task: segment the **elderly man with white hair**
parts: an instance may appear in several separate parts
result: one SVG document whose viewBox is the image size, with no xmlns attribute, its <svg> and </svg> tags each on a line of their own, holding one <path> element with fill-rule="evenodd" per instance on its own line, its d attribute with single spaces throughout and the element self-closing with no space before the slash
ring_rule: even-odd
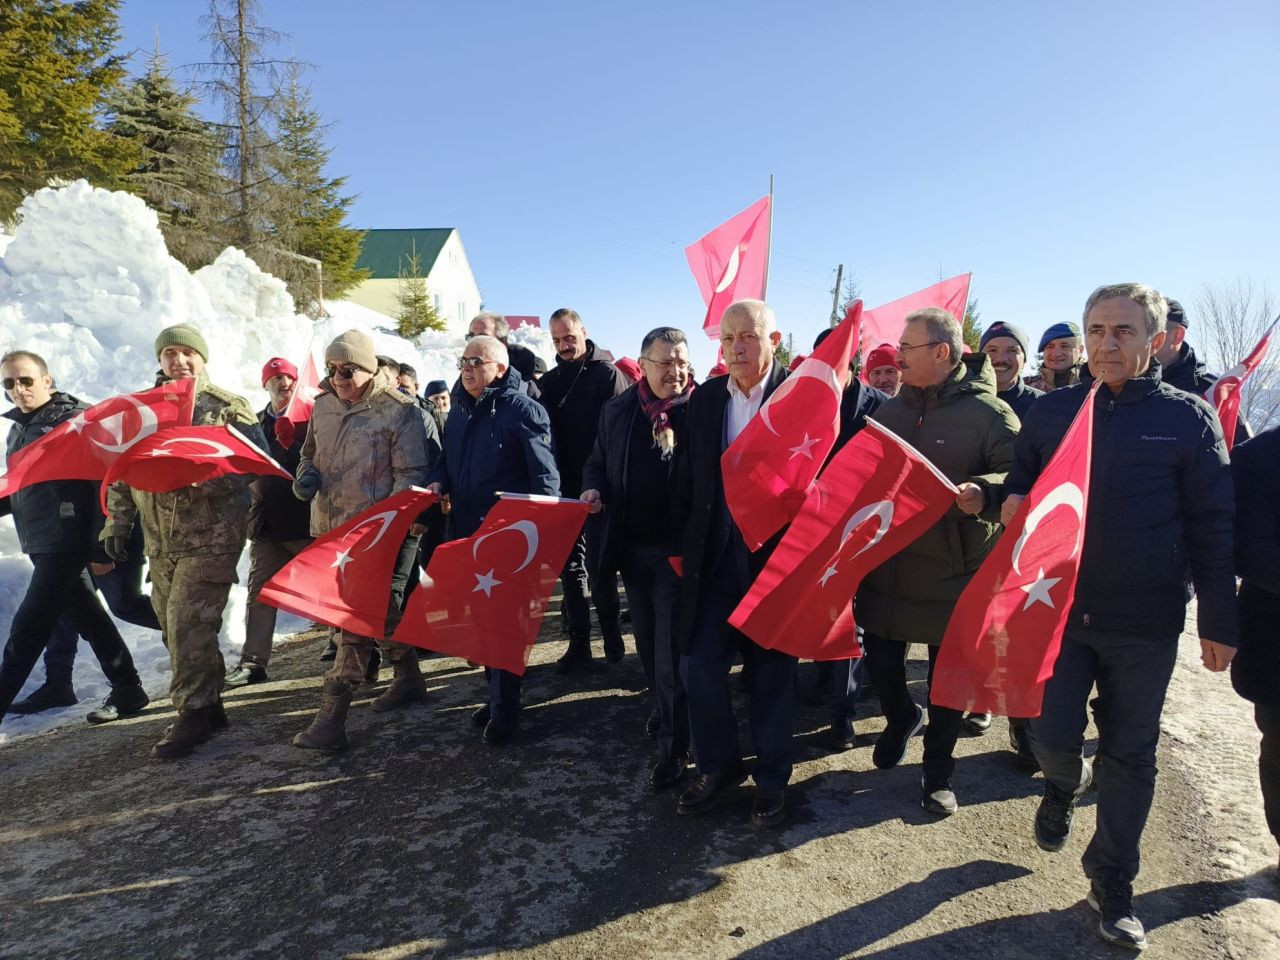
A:
<svg viewBox="0 0 1280 960">
<path fill-rule="evenodd" d="M 471 336 L 459 361 L 460 379 L 446 424 L 444 453 L 431 474 L 428 489 L 450 496 L 453 535 L 459 539 L 474 535 L 501 492 L 558 496 L 560 480 L 552 450 L 549 418 L 544 408 L 526 394 L 520 372 L 510 367 L 507 347 L 494 336 Z M 475 712 L 473 722 L 484 726 L 484 741 L 496 745 L 506 741 L 514 734 L 520 703 L 521 678 L 505 670 L 485 668 L 490 687 L 489 703 Z"/>
<path fill-rule="evenodd" d="M 729 687 L 729 671 L 741 651 L 750 679 L 750 725 L 757 757 L 752 773 L 757 788 L 752 811 L 752 822 L 762 826 L 780 825 L 785 814 L 784 789 L 792 772 L 793 693 L 796 657 L 760 647 L 728 624 L 728 618 L 766 562 L 780 536 L 776 536 L 754 553 L 748 550 L 726 504 L 720 464 L 721 456 L 788 373 L 773 356 L 780 339 L 772 309 L 758 299 L 731 303 L 721 318 L 720 341 L 729 376 L 712 378 L 699 387 L 687 405 L 687 442 L 678 446 L 671 494 L 673 539 L 682 558 L 681 610 L 676 632 L 682 655 L 681 672 L 688 698 L 690 729 L 698 774 L 689 790 L 678 800 L 677 812 L 695 816 L 716 807 L 726 792 L 746 779 Z"/>
</svg>

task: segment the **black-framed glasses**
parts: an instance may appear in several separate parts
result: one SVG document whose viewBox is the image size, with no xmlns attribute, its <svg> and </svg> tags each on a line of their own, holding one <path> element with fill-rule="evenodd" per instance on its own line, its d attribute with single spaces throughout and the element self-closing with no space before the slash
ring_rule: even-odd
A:
<svg viewBox="0 0 1280 960">
<path fill-rule="evenodd" d="M 497 363 L 497 361 L 481 357 L 462 357 L 458 359 L 457 366 L 460 371 L 468 367 L 475 369 L 489 363 Z"/>
<path fill-rule="evenodd" d="M 663 361 L 659 361 L 649 357 L 641 355 L 640 359 L 652 363 L 665 373 L 665 372 L 674 368 L 679 371 L 687 371 L 691 364 L 686 360 L 674 359 Z"/>
<path fill-rule="evenodd" d="M 0 382 L 5 390 L 10 390 L 14 389 L 16 385 L 21 384 L 22 387 L 29 388 L 33 386 L 35 382 L 35 378 L 28 376 L 20 376 L 16 378 L 4 378 Z"/>
<path fill-rule="evenodd" d="M 929 346 L 938 345 L 942 342 L 939 341 L 929 341 L 925 343 L 910 345 L 899 343 L 896 348 L 896 351 L 900 353 L 904 353 L 917 348 Z"/>
<path fill-rule="evenodd" d="M 331 365 L 326 365 L 326 375 L 332 379 L 352 379 L 360 368 L 355 365 L 343 365 L 339 366 Z"/>
</svg>

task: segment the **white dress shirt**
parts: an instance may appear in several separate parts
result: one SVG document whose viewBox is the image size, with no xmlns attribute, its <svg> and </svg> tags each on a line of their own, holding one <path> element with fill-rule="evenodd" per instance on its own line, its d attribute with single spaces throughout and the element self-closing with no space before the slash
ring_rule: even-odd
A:
<svg viewBox="0 0 1280 960">
<path fill-rule="evenodd" d="M 726 447 L 733 443 L 762 405 L 765 384 L 773 367 L 748 393 L 744 394 L 732 376 L 728 377 L 729 402 L 726 408 L 725 421 L 725 437 Z"/>
</svg>

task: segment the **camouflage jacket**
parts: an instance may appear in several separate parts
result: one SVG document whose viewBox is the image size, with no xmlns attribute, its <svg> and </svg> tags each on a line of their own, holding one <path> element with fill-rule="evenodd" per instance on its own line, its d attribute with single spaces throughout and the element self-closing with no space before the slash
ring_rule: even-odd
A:
<svg viewBox="0 0 1280 960">
<path fill-rule="evenodd" d="M 116 534 L 129 535 L 136 521 L 142 524 L 146 555 L 153 557 L 177 557 L 201 554 L 240 553 L 246 538 L 250 499 L 248 475 L 220 478 L 165 493 L 152 493 L 132 488 L 122 483 L 112 484 L 107 497 L 108 519 L 100 537 L 104 540 Z M 197 381 L 192 424 L 202 426 L 233 425 L 252 442 L 265 450 L 266 444 L 255 414 L 245 399 L 213 384 L 202 374 Z"/>
<path fill-rule="evenodd" d="M 1081 365 L 1077 364 L 1065 372 L 1064 382 L 1056 383 L 1051 383 L 1046 379 L 1044 369 L 1035 375 L 1024 378 L 1023 382 L 1028 386 L 1044 393 L 1048 393 L 1057 388 L 1073 385 L 1080 382 Z"/>
<path fill-rule="evenodd" d="M 348 405 L 329 391 L 317 397 L 302 451 L 297 476 L 313 470 L 320 475 L 320 489 L 311 504 L 311 534 L 316 537 L 342 524 L 374 503 L 410 486 L 422 486 L 440 454 L 440 442 L 433 418 L 419 407 L 415 400 L 377 377 L 364 398 Z"/>
</svg>

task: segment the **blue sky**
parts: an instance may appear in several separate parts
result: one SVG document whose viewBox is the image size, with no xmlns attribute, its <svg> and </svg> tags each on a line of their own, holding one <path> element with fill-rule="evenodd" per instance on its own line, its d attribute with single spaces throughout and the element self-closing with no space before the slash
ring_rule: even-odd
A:
<svg viewBox="0 0 1280 960">
<path fill-rule="evenodd" d="M 316 65 L 310 77 L 316 107 L 331 121 L 332 168 L 358 195 L 351 222 L 362 227 L 457 226 L 489 307 L 518 315 L 574 306 L 596 341 L 632 356 L 645 330 L 668 322 L 695 333 L 705 312 L 682 248 L 777 184 L 769 297 L 782 329 L 806 347 L 828 318 L 836 263 L 856 277 L 869 307 L 971 269 L 982 320 L 1019 322 L 1035 337 L 1051 323 L 1076 318 L 1089 291 L 1101 283 L 1141 279 L 1188 304 L 1195 342 L 1194 298 L 1205 285 L 1247 277 L 1280 293 L 1280 194 L 1274 183 L 1280 144 L 1280 6 L 1268 0 L 1237 2 L 790 2 L 606 3 L 262 0 L 263 22 L 293 37 L 283 50 Z M 207 56 L 198 21 L 206 6 L 197 0 L 125 0 L 121 13 L 125 47 L 149 51 L 156 35 L 177 73 Z M 699 343 L 693 355 L 705 371 L 714 350 Z"/>
</svg>

